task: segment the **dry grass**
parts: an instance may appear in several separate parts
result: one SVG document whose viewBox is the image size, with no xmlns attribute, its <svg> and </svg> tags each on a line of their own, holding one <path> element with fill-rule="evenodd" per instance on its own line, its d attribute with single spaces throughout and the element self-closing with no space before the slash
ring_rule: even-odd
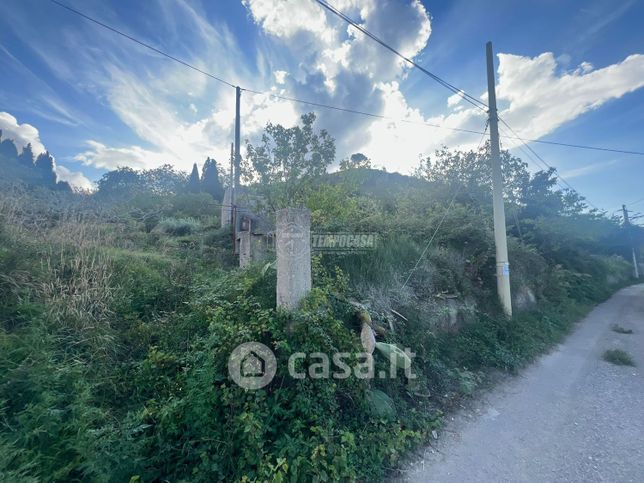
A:
<svg viewBox="0 0 644 483">
<path fill-rule="evenodd" d="M 118 230 L 98 223 L 98 214 L 91 209 L 83 209 L 78 199 L 57 193 L 32 193 L 16 186 L 0 193 L 0 218 L 3 223 L 3 229 L 14 245 L 25 247 L 25 253 L 36 254 L 40 260 L 40 270 L 37 278 L 17 271 L 2 275 L 4 284 L 16 293 L 22 293 L 42 302 L 47 309 L 47 320 L 66 334 L 72 334 L 77 343 L 89 344 L 97 352 L 108 346 L 112 302 L 115 292 L 112 282 L 112 264 L 104 248 L 118 243 Z"/>
</svg>

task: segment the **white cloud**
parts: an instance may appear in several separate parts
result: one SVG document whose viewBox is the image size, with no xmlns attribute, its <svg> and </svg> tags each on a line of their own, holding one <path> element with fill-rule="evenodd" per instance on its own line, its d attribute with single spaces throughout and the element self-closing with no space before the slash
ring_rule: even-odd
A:
<svg viewBox="0 0 644 483">
<path fill-rule="evenodd" d="M 377 120 L 369 126 L 369 142 L 358 150 L 389 169 L 393 169 L 404 173 L 412 171 L 418 164 L 419 156 L 429 154 L 445 145 L 455 148 L 467 149 L 476 147 L 482 135 L 454 131 L 447 129 L 428 126 L 434 125 L 482 131 L 486 120 L 478 109 L 460 109 L 446 115 L 426 117 L 418 110 L 409 106 L 397 83 L 381 84 L 378 87 L 385 101 L 382 115 L 394 119 L 400 119 L 408 122 L 398 122 L 387 120 Z"/>
<path fill-rule="evenodd" d="M 285 82 L 286 77 L 289 73 L 283 70 L 275 70 L 274 73 L 276 83 L 282 85 L 285 83 Z"/>
<path fill-rule="evenodd" d="M 256 59 L 249 59 L 224 23 L 209 23 L 198 5 L 179 0 L 172 2 L 158 1 L 152 10 L 157 13 L 158 39 L 164 39 L 187 61 L 244 87 L 388 116 L 410 122 L 393 122 L 311 107 L 244 91 L 242 97 L 242 141 L 257 139 L 267 121 L 292 126 L 302 112 L 317 110 L 319 127 L 327 128 L 337 140 L 338 158 L 360 150 L 391 170 L 408 171 L 416 165 L 419 153 L 425 155 L 442 146 L 468 148 L 477 146 L 480 136 L 413 124 L 426 123 L 483 131 L 486 114 L 465 104 L 457 94 L 448 97 L 446 111 L 432 114 L 413 108 L 401 89 L 409 68 L 398 58 L 310 0 L 242 0 L 252 18 L 266 35 L 258 37 Z M 202 75 L 137 48 L 109 32 L 91 26 L 64 30 L 60 42 L 32 47 L 56 75 L 77 88 L 97 95 L 139 139 L 115 145 L 96 135 L 75 159 L 106 170 L 125 165 L 145 169 L 169 162 L 186 171 L 209 156 L 224 162 L 228 159 L 234 119 L 234 90 Z M 585 62 L 571 69 L 569 57 L 545 53 L 533 58 L 500 53 L 498 95 L 501 116 L 525 137 L 541 137 L 583 114 L 644 85 L 644 55 L 633 55 L 619 63 L 599 69 Z M 407 56 L 419 58 L 431 35 L 430 17 L 420 0 L 335 0 L 334 5 Z M 66 54 L 73 45 L 83 69 L 74 69 Z M 101 56 L 97 56 L 90 37 L 101 43 Z M 22 33 L 31 37 L 26 25 Z"/>
<path fill-rule="evenodd" d="M 25 145 L 30 144 L 35 155 L 46 151 L 46 150 L 40 139 L 38 129 L 27 123 L 19 124 L 16 118 L 7 112 L 0 112 L 0 130 L 2 130 L 2 139 L 12 139 L 20 153 Z"/>
<path fill-rule="evenodd" d="M 333 29 L 327 25 L 325 14 L 319 5 L 312 1 L 290 0 L 242 0 L 243 4 L 250 10 L 256 22 L 260 24 L 265 31 L 280 37 L 290 37 L 301 31 L 307 31 L 315 34 L 322 39 L 328 41 L 334 36 Z"/>
<path fill-rule="evenodd" d="M 463 96 L 461 94 L 457 93 L 448 97 L 447 102 L 447 106 L 451 108 L 456 106 L 463 100 Z"/>
<path fill-rule="evenodd" d="M 547 52 L 533 58 L 506 54 L 498 54 L 499 59 L 497 95 L 500 105 L 508 105 L 499 113 L 503 118 L 524 136 L 530 138 L 539 138 L 553 132 L 562 125 L 591 110 L 596 109 L 611 100 L 619 98 L 644 86 L 644 55 L 638 54 L 629 56 L 621 62 L 599 69 L 593 70 L 591 65 L 585 62 L 573 71 L 557 75 L 557 61 L 552 53 Z"/>
<path fill-rule="evenodd" d="M 614 159 L 608 161 L 598 162 L 575 168 L 570 169 L 560 172 L 560 175 L 565 179 L 571 179 L 580 177 L 603 170 L 617 163 L 620 160 Z"/>
<path fill-rule="evenodd" d="M 76 171 L 72 171 L 65 167 L 61 165 L 56 165 L 56 171 L 57 177 L 59 181 L 65 181 L 69 183 L 73 188 L 78 189 L 84 191 L 92 191 L 95 187 L 93 183 L 86 177 L 80 172 Z"/>
<path fill-rule="evenodd" d="M 155 167 L 163 164 L 169 160 L 164 160 L 162 153 L 146 150 L 138 146 L 134 146 L 121 148 L 109 147 L 97 141 L 91 140 L 86 142 L 89 149 L 76 155 L 73 159 L 86 165 L 102 169 L 112 170 L 117 168 L 126 166 L 138 169 L 149 167 Z"/>
</svg>

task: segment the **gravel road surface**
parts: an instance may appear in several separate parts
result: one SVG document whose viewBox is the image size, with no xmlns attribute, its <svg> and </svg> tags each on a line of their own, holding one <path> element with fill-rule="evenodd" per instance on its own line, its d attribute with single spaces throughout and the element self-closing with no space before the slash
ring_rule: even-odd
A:
<svg viewBox="0 0 644 483">
<path fill-rule="evenodd" d="M 420 459 L 404 469 L 398 481 L 475 482 L 578 482 L 621 481 L 644 482 L 644 284 L 623 289 L 606 302 L 596 307 L 554 351 L 542 357 L 519 375 L 503 382 L 469 407 L 450 417 L 435 443 L 420 452 Z M 604 350 L 622 348 L 633 357 L 636 367 L 617 366 L 601 360 Z M 633 330 L 634 334 L 618 334 L 610 328 L 615 324 Z"/>
</svg>

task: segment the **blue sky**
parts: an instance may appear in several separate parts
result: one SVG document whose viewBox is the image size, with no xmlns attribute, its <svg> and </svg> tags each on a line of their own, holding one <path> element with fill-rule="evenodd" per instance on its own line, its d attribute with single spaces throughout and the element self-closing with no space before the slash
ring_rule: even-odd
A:
<svg viewBox="0 0 644 483">
<path fill-rule="evenodd" d="M 501 116 L 525 137 L 644 151 L 644 32 L 644 1 L 486 1 L 338 0 L 330 2 L 422 65 L 471 94 L 485 100 L 485 42 L 492 39 L 497 57 L 498 98 Z M 3 0 L 0 10 L 0 129 L 20 143 L 29 142 L 56 155 L 59 175 L 81 186 L 121 164 L 143 169 L 167 162 L 185 170 L 211 156 L 226 163 L 231 140 L 234 109 L 234 90 L 162 57 L 43 0 Z M 382 114 L 393 118 L 478 130 L 485 126 L 484 116 L 427 77 L 402 65 L 396 57 L 352 30 L 309 0 L 246 0 L 242 1 L 152 0 L 140 3 L 122 0 L 65 0 L 69 5 L 242 87 Z M 338 159 L 359 150 L 387 169 L 407 173 L 418 164 L 418 158 L 442 146 L 465 149 L 477 146 L 480 136 L 318 109 L 320 127 L 326 128 L 337 139 Z M 538 145 L 532 147 L 595 205 L 611 210 L 643 197 L 644 157 Z M 310 107 L 244 92 L 242 107 L 242 139 L 256 140 L 267 121 L 292 124 Z M 505 139 L 504 147 L 514 148 L 513 140 Z"/>
</svg>

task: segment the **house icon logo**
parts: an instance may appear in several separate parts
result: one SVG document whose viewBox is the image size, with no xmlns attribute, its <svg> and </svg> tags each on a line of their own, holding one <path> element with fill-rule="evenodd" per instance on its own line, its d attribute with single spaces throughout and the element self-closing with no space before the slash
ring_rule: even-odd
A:
<svg viewBox="0 0 644 483">
<path fill-rule="evenodd" d="M 274 354 L 268 347 L 263 344 L 256 342 L 247 342 L 236 347 L 231 354 L 228 361 L 228 366 L 229 374 L 233 381 L 241 387 L 248 389 L 259 389 L 269 384 L 272 380 L 276 372 L 277 364 Z"/>
</svg>

